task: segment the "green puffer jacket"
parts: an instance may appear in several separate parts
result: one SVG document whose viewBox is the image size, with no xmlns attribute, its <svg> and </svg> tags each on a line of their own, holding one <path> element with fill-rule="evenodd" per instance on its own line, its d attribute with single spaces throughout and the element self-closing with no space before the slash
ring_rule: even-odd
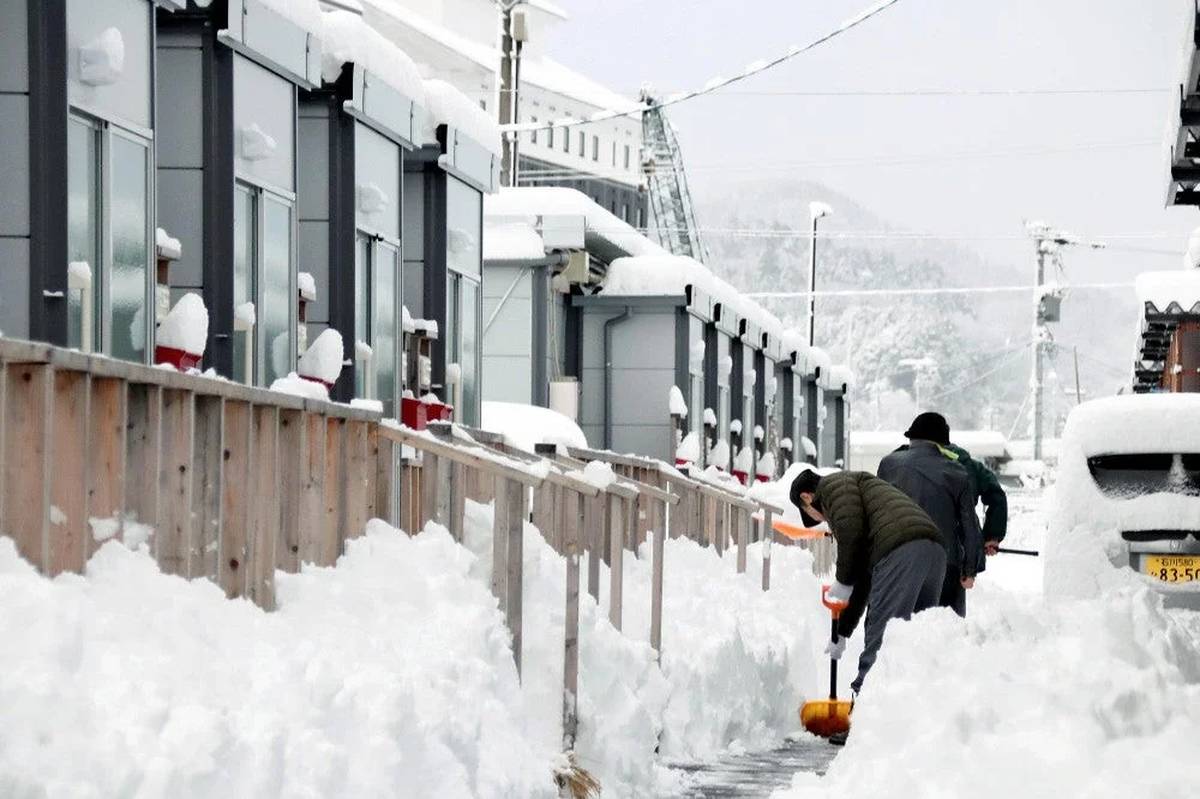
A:
<svg viewBox="0 0 1200 799">
<path fill-rule="evenodd" d="M 985 505 L 985 516 L 982 528 L 984 541 L 1003 541 L 1006 535 L 1008 515 L 1006 494 L 997 477 L 986 465 L 972 458 L 967 450 L 952 443 L 947 447 L 943 447 L 957 457 L 957 461 L 966 468 L 971 477 L 976 497 Z"/>
<path fill-rule="evenodd" d="M 849 638 L 865 610 L 870 590 L 871 572 L 877 563 L 901 545 L 918 540 L 932 540 L 942 545 L 942 538 L 935 524 L 921 508 L 899 489 L 867 472 L 845 471 L 823 477 L 816 491 L 815 504 L 826 518 L 837 544 L 836 580 L 854 587 L 849 606 L 842 614 L 839 623 L 839 633 Z"/>
</svg>

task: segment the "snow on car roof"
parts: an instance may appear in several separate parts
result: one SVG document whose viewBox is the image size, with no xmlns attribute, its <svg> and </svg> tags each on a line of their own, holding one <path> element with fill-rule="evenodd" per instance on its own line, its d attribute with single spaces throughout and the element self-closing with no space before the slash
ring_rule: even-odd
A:
<svg viewBox="0 0 1200 799">
<path fill-rule="evenodd" d="M 1200 394 L 1172 393 L 1153 393 L 1138 395 L 1123 395 L 1086 402 L 1070 411 L 1063 433 L 1060 458 L 1107 454 L 1166 453 L 1200 453 Z"/>
</svg>

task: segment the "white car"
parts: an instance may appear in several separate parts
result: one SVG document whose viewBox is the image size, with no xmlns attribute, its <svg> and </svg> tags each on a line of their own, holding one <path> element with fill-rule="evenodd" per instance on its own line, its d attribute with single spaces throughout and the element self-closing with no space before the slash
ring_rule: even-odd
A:
<svg viewBox="0 0 1200 799">
<path fill-rule="evenodd" d="M 1131 576 L 1166 593 L 1200 593 L 1200 394 L 1158 393 L 1112 397 L 1083 404 L 1070 413 L 1062 438 L 1046 554 L 1046 586 L 1048 593 L 1093 594 Z"/>
</svg>

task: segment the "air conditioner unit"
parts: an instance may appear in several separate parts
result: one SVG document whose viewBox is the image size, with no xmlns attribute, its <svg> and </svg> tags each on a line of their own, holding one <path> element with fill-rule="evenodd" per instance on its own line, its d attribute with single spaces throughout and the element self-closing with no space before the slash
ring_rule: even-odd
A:
<svg viewBox="0 0 1200 799">
<path fill-rule="evenodd" d="M 590 263 L 590 255 L 585 251 L 574 251 L 570 253 L 568 263 L 557 276 L 568 283 L 585 284 L 591 282 Z"/>
</svg>

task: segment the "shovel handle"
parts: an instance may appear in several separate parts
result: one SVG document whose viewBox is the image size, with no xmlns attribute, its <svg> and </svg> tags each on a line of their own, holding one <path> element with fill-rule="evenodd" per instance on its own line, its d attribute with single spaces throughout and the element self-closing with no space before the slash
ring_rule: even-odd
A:
<svg viewBox="0 0 1200 799">
<path fill-rule="evenodd" d="M 830 665 L 830 701 L 837 701 L 837 684 L 838 662 L 836 658 L 831 658 Z M 831 642 L 836 643 L 838 639 L 838 619 L 835 613 L 831 623 Z"/>
</svg>

